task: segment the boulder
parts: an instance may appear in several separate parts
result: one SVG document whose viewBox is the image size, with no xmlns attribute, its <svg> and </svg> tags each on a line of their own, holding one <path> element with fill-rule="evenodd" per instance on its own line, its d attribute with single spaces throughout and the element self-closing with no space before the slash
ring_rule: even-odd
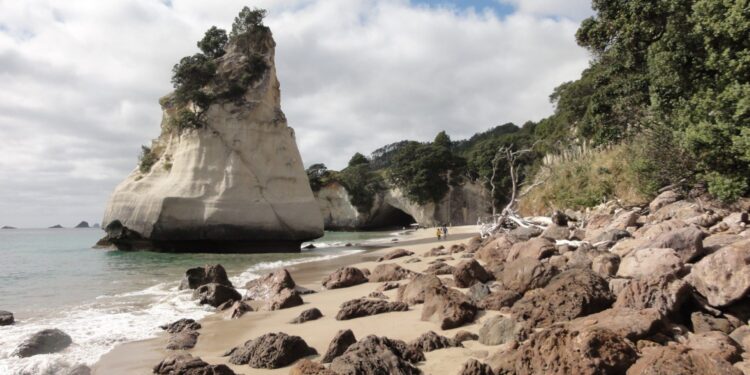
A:
<svg viewBox="0 0 750 375">
<path fill-rule="evenodd" d="M 199 334 L 198 332 L 191 330 L 185 330 L 172 334 L 168 340 L 167 344 L 166 349 L 171 350 L 183 350 L 192 349 L 196 345 Z"/>
<path fill-rule="evenodd" d="M 11 312 L 5 311 L 0 310 L 0 326 L 4 326 L 13 324 L 14 322 L 14 316 Z"/>
<path fill-rule="evenodd" d="M 728 334 L 732 332 L 736 328 L 728 319 L 716 317 L 699 311 L 695 311 L 689 316 L 692 324 L 693 332 L 698 333 L 703 333 L 711 331 L 719 331 Z"/>
<path fill-rule="evenodd" d="M 715 252 L 721 248 L 727 246 L 745 239 L 746 237 L 740 235 L 727 233 L 719 233 L 711 235 L 703 239 L 703 245 L 706 251 L 706 253 L 710 254 Z"/>
<path fill-rule="evenodd" d="M 386 260 L 390 260 L 402 257 L 409 256 L 413 255 L 414 253 L 405 249 L 400 248 L 394 250 L 383 256 L 379 258 L 378 258 L 377 262 L 381 262 Z"/>
<path fill-rule="evenodd" d="M 539 228 L 529 226 L 531 227 L 518 227 L 511 230 L 509 234 L 517 238 L 522 241 L 527 241 L 535 237 L 540 236 L 543 230 Z"/>
<path fill-rule="evenodd" d="M 458 343 L 462 343 L 466 341 L 475 341 L 479 339 L 478 335 L 469 331 L 461 330 L 456 333 L 453 338 L 454 342 Z"/>
<path fill-rule="evenodd" d="M 599 231 L 593 238 L 589 238 L 590 243 L 591 243 L 598 247 L 611 248 L 615 244 L 620 241 L 627 238 L 632 237 L 631 233 L 626 230 L 618 229 L 604 229 L 606 230 Z"/>
<path fill-rule="evenodd" d="M 309 321 L 318 319 L 324 316 L 319 309 L 315 308 L 311 308 L 303 311 L 295 318 L 290 323 L 296 324 L 300 324 Z"/>
<path fill-rule="evenodd" d="M 483 283 L 487 282 L 495 278 L 489 273 L 488 273 L 475 259 L 461 261 L 456 267 L 453 272 L 453 277 L 457 287 L 462 288 L 467 288 L 478 282 Z"/>
<path fill-rule="evenodd" d="M 356 343 L 356 339 L 353 333 L 350 329 L 340 330 L 334 337 L 329 345 L 327 350 L 320 363 L 329 363 L 333 361 L 333 359 L 343 354 L 352 344 Z"/>
<path fill-rule="evenodd" d="M 381 264 L 375 267 L 372 273 L 369 277 L 369 282 L 376 282 L 397 281 L 413 277 L 416 274 L 412 271 L 405 269 L 398 265 L 390 263 L 386 264 Z"/>
<path fill-rule="evenodd" d="M 652 212 L 649 216 L 649 220 L 652 222 L 660 222 L 672 219 L 677 219 L 685 221 L 697 216 L 700 216 L 703 212 L 701 208 L 697 203 L 681 200 L 664 206 L 655 212 Z"/>
<path fill-rule="evenodd" d="M 750 326 L 745 324 L 737 328 L 730 333 L 730 336 L 732 339 L 743 347 L 744 351 L 750 351 Z"/>
<path fill-rule="evenodd" d="M 232 287 L 215 283 L 210 283 L 201 286 L 196 289 L 193 294 L 193 298 L 199 299 L 199 304 L 207 304 L 214 307 L 217 307 L 229 301 L 240 301 L 242 298 L 241 294 Z"/>
<path fill-rule="evenodd" d="M 478 307 L 485 310 L 493 310 L 498 311 L 511 306 L 523 296 L 513 291 L 501 289 L 494 291 L 477 302 L 475 302 Z"/>
<path fill-rule="evenodd" d="M 695 227 L 690 226 L 663 233 L 642 245 L 641 248 L 670 248 L 675 250 L 681 261 L 687 263 L 705 254 L 705 250 L 703 247 L 703 239 L 705 236 L 704 232 Z"/>
<path fill-rule="evenodd" d="M 652 201 L 649 205 L 649 210 L 653 213 L 657 211 L 663 207 L 667 205 L 675 202 L 682 199 L 682 195 L 674 190 L 666 190 L 660 194 L 655 198 Z"/>
<path fill-rule="evenodd" d="M 476 253 L 476 258 L 488 264 L 496 264 L 505 262 L 509 252 L 514 243 L 518 242 L 518 239 L 506 233 L 497 235 L 484 243 L 483 244 Z"/>
<path fill-rule="evenodd" d="M 265 308 L 270 311 L 273 311 L 288 308 L 299 306 L 304 303 L 299 293 L 294 289 L 284 289 L 267 301 Z"/>
<path fill-rule="evenodd" d="M 396 282 L 385 282 L 376 289 L 376 291 L 383 292 L 390 290 L 399 288 L 400 284 Z"/>
<path fill-rule="evenodd" d="M 328 289 L 335 289 L 348 287 L 368 282 L 367 278 L 360 269 L 352 267 L 342 267 L 330 274 L 323 280 L 322 285 Z"/>
<path fill-rule="evenodd" d="M 544 287 L 560 272 L 557 268 L 547 263 L 543 263 L 538 260 L 527 258 L 522 258 L 506 264 L 503 268 L 496 269 L 494 272 L 497 279 L 509 290 L 522 294 L 529 290 Z"/>
<path fill-rule="evenodd" d="M 618 308 L 644 309 L 651 308 L 655 308 L 662 316 L 667 316 L 679 310 L 683 303 L 687 300 L 690 295 L 690 286 L 683 280 L 679 279 L 673 274 L 657 275 L 651 277 L 638 280 L 634 280 L 625 285 L 619 293 L 613 307 Z"/>
<path fill-rule="evenodd" d="M 179 288 L 180 290 L 189 289 L 196 289 L 201 286 L 211 283 L 219 284 L 231 287 L 233 286 L 229 280 L 225 269 L 219 264 L 215 265 L 206 265 L 202 267 L 191 268 L 186 271 Z"/>
<path fill-rule="evenodd" d="M 423 303 L 425 299 L 425 291 L 429 289 L 441 287 L 443 284 L 436 275 L 418 274 L 406 284 L 399 287 L 397 294 L 397 301 L 403 302 L 412 305 Z"/>
<path fill-rule="evenodd" d="M 231 319 L 238 319 L 248 312 L 252 312 L 253 310 L 251 306 L 244 302 L 240 301 L 234 301 L 232 305 L 228 307 L 227 314 Z"/>
<path fill-rule="evenodd" d="M 160 375 L 236 375 L 227 365 L 210 365 L 199 358 L 186 353 L 168 356 L 153 368 L 153 374 Z"/>
<path fill-rule="evenodd" d="M 727 375 L 742 375 L 741 371 L 733 367 L 729 362 L 717 357 L 713 357 L 702 351 L 693 350 L 686 346 L 681 344 L 671 344 L 666 346 L 654 346 L 643 348 L 641 357 L 627 370 L 627 375 L 659 375 L 663 374 L 676 375 L 718 374 Z"/>
<path fill-rule="evenodd" d="M 742 350 L 739 344 L 723 332 L 717 331 L 710 331 L 699 333 L 689 334 L 685 345 L 694 350 L 703 352 L 714 358 L 721 358 L 726 361 L 732 363 L 742 360 L 740 355 Z"/>
<path fill-rule="evenodd" d="M 333 359 L 329 369 L 339 375 L 375 375 L 382 374 L 405 375 L 415 375 L 422 373 L 414 364 L 425 359 L 423 353 L 408 347 L 403 341 L 370 335 L 349 347 L 342 355 Z"/>
<path fill-rule="evenodd" d="M 464 250 L 468 253 L 476 253 L 479 249 L 483 243 L 483 239 L 479 236 L 475 236 L 471 238 L 470 238 L 467 245 L 466 246 L 466 250 Z"/>
<path fill-rule="evenodd" d="M 245 297 L 251 300 L 267 300 L 272 298 L 285 289 L 294 289 L 296 285 L 289 272 L 285 269 L 280 269 L 273 273 L 270 273 L 262 277 L 250 281 L 246 283 L 245 287 L 247 291 Z"/>
<path fill-rule="evenodd" d="M 615 254 L 611 253 L 605 253 L 598 255 L 592 260 L 592 264 L 591 266 L 593 271 L 602 277 L 607 278 L 615 276 L 619 268 L 620 262 L 620 257 Z"/>
<path fill-rule="evenodd" d="M 567 240 L 570 236 L 570 230 L 567 226 L 563 226 L 559 225 L 553 223 L 546 228 L 542 233 L 540 237 L 553 241 L 562 240 Z"/>
<path fill-rule="evenodd" d="M 418 349 L 424 352 L 428 352 L 440 349 L 452 347 L 463 347 L 462 343 L 457 343 L 452 339 L 439 335 L 432 331 L 428 331 L 409 343 L 409 347 Z"/>
<path fill-rule="evenodd" d="M 401 302 L 389 302 L 382 300 L 374 300 L 362 298 L 344 302 L 340 307 L 340 309 L 336 316 L 336 320 L 348 320 L 356 318 L 391 312 L 408 311 L 408 304 Z"/>
<path fill-rule="evenodd" d="M 521 258 L 542 259 L 553 255 L 556 251 L 554 244 L 554 242 L 542 237 L 536 237 L 524 242 L 517 243 L 512 246 L 509 252 L 506 260 L 509 261 L 515 260 Z"/>
<path fill-rule="evenodd" d="M 581 375 L 622 374 L 635 362 L 638 357 L 636 349 L 630 341 L 606 329 L 590 329 L 582 331 L 572 331 L 563 327 L 551 327 L 534 334 L 517 348 L 503 356 L 498 357 L 498 363 L 493 366 L 498 374 L 571 374 Z"/>
<path fill-rule="evenodd" d="M 485 345 L 499 345 L 514 341 L 521 341 L 525 340 L 530 332 L 527 329 L 522 323 L 517 322 L 511 318 L 500 315 L 497 315 L 485 320 L 480 329 L 478 337 L 479 342 Z"/>
<path fill-rule="evenodd" d="M 72 340 L 70 336 L 58 329 L 45 329 L 34 334 L 26 339 L 17 347 L 13 353 L 14 356 L 18 356 L 23 358 L 43 354 L 48 354 L 60 352 L 72 344 Z"/>
<path fill-rule="evenodd" d="M 589 270 L 576 270 L 564 271 L 551 280 L 549 284 L 542 289 L 537 289 L 527 292 L 511 309 L 512 316 L 518 321 L 525 320 L 532 326 L 544 326 L 559 322 L 568 321 L 573 319 L 602 311 L 610 307 L 614 301 L 614 297 L 611 293 L 607 281 Z"/>
<path fill-rule="evenodd" d="M 726 306 L 746 296 L 750 287 L 750 238 L 722 248 L 714 253 L 705 257 L 694 265 L 690 274 L 686 279 L 697 291 L 706 298 L 711 306 L 718 307 Z"/>
<path fill-rule="evenodd" d="M 378 291 L 374 291 L 369 294 L 368 295 L 369 298 L 385 299 L 389 299 L 388 298 L 384 293 Z"/>
<path fill-rule="evenodd" d="M 455 267 L 451 266 L 446 263 L 442 262 L 438 262 L 429 266 L 424 272 L 425 274 L 436 275 L 450 275 L 455 271 Z"/>
<path fill-rule="evenodd" d="M 620 263 L 617 272 L 617 277 L 640 279 L 655 276 L 678 273 L 682 270 L 684 266 L 679 256 L 673 249 L 665 248 L 645 248 L 636 250 L 623 258 Z"/>
<path fill-rule="evenodd" d="M 442 256 L 449 255 L 450 253 L 444 246 L 440 245 L 431 249 L 427 252 L 422 255 L 424 257 L 429 257 Z"/>
<path fill-rule="evenodd" d="M 492 369 L 489 365 L 482 363 L 477 360 L 472 358 L 465 362 L 462 367 L 459 371 L 458 375 L 496 375 Z"/>
<path fill-rule="evenodd" d="M 637 230 L 634 234 L 634 237 L 639 238 L 644 238 L 651 239 L 655 238 L 664 233 L 679 229 L 684 228 L 688 226 L 688 224 L 682 220 L 676 219 L 672 219 L 658 223 L 645 225 Z"/>
<path fill-rule="evenodd" d="M 307 359 L 302 359 L 296 363 L 289 372 L 289 375 L 336 375 L 335 373 L 329 370 L 321 364 Z"/>
<path fill-rule="evenodd" d="M 608 330 L 633 342 L 647 337 L 657 331 L 662 325 L 662 316 L 656 309 L 652 308 L 641 309 L 621 308 L 612 308 L 593 314 L 577 318 L 565 324 L 570 330 L 577 330 L 582 331 L 588 329 L 600 328 Z"/>
<path fill-rule="evenodd" d="M 185 330 L 190 330 L 194 331 L 202 328 L 201 325 L 194 320 L 184 318 L 179 320 L 172 323 L 160 326 L 161 329 L 166 331 L 171 334 L 181 332 Z"/>
<path fill-rule="evenodd" d="M 471 303 L 468 297 L 456 290 L 444 286 L 428 288 L 425 292 L 425 298 L 421 316 L 422 321 L 426 321 L 430 320 L 438 323 L 441 329 L 449 329 L 458 327 L 464 324 L 472 322 L 476 316 L 477 312 L 477 307 Z"/>
<path fill-rule="evenodd" d="M 281 332 L 277 333 L 269 333 L 248 341 L 241 346 L 234 349 L 228 361 L 233 364 L 240 365 L 248 364 L 251 368 L 265 368 L 272 369 L 286 366 L 301 358 L 311 355 L 316 355 L 317 353 L 315 349 L 308 346 L 306 342 L 298 336 L 291 336 Z"/>
</svg>

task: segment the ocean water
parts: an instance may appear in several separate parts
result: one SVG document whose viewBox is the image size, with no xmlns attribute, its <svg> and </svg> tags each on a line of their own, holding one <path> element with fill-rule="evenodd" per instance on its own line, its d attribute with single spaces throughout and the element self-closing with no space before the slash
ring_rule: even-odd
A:
<svg viewBox="0 0 750 375">
<path fill-rule="evenodd" d="M 177 291 L 179 282 L 186 269 L 207 264 L 223 264 L 235 286 L 240 286 L 272 269 L 306 262 L 329 259 L 364 251 L 362 245 L 388 242 L 399 233 L 379 232 L 327 232 L 324 237 L 313 242 L 317 247 L 297 254 L 176 254 L 149 252 L 125 252 L 90 248 L 104 233 L 97 229 L 17 229 L 0 231 L 0 309 L 14 312 L 16 324 L 0 328 L 0 374 L 57 374 L 76 364 L 92 364 L 119 343 L 149 338 L 160 332 L 157 326 L 184 317 L 198 319 L 215 311 L 210 307 L 197 305 L 191 297 L 191 291 Z M 43 328 L 59 328 L 71 336 L 74 344 L 62 353 L 36 356 L 23 359 L 11 355 L 22 340 Z"/>
</svg>

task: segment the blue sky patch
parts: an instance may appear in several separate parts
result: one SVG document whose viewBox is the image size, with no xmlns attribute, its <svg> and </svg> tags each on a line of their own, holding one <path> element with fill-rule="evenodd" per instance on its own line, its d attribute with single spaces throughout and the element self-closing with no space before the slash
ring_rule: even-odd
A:
<svg viewBox="0 0 750 375">
<path fill-rule="evenodd" d="M 485 9 L 491 9 L 499 16 L 505 16 L 515 12 L 515 7 L 509 4 L 502 3 L 498 0 L 411 0 L 411 4 L 433 6 L 449 6 L 461 10 L 472 8 L 477 11 L 481 11 Z"/>
</svg>

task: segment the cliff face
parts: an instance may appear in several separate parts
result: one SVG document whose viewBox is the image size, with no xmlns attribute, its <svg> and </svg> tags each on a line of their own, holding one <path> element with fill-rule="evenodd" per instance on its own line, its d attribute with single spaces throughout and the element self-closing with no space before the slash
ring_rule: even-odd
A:
<svg viewBox="0 0 750 375">
<path fill-rule="evenodd" d="M 375 202 L 369 212 L 363 213 L 358 211 L 356 207 L 351 204 L 348 192 L 343 186 L 337 183 L 333 183 L 323 187 L 315 193 L 320 209 L 323 214 L 325 228 L 333 230 L 352 229 L 364 229 L 401 226 L 409 225 L 406 221 L 415 222 L 423 226 L 448 225 L 461 225 L 476 224 L 478 218 L 489 215 L 489 207 L 486 190 L 479 184 L 469 182 L 452 188 L 440 202 L 421 205 L 412 202 L 397 188 L 392 186 L 375 197 Z"/>
<path fill-rule="evenodd" d="M 253 81 L 238 99 L 214 102 L 203 112 L 204 126 L 196 129 L 175 130 L 173 125 L 178 109 L 171 95 L 162 100 L 162 134 L 153 142 L 152 149 L 157 159 L 146 174 L 137 168 L 114 190 L 105 212 L 102 227 L 107 228 L 109 241 L 121 249 L 147 248 L 170 251 L 233 251 L 248 252 L 298 251 L 300 242 L 323 236 L 322 216 L 308 183 L 294 135 L 280 107 L 280 93 L 274 62 L 274 42 L 269 31 L 267 36 L 251 43 L 229 43 L 225 55 L 217 59 L 217 77 L 208 90 L 233 82 L 247 66 L 248 56 L 259 56 L 267 66 L 262 75 Z"/>
</svg>

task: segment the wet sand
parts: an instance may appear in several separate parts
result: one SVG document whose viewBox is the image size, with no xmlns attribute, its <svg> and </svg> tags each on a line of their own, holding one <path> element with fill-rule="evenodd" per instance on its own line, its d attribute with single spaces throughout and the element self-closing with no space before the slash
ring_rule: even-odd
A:
<svg viewBox="0 0 750 375">
<path fill-rule="evenodd" d="M 347 288 L 332 290 L 322 290 L 321 279 L 339 267 L 350 265 L 372 269 L 378 264 L 375 259 L 396 248 L 405 248 L 413 252 L 423 260 L 417 263 L 403 264 L 407 257 L 388 261 L 420 273 L 429 266 L 428 262 L 435 258 L 423 258 L 422 254 L 439 245 L 448 246 L 464 242 L 477 233 L 477 226 L 451 227 L 449 240 L 437 242 L 434 230 L 426 229 L 415 232 L 404 240 L 386 247 L 326 261 L 306 263 L 287 268 L 297 284 L 319 292 L 303 296 L 305 303 L 301 306 L 275 311 L 256 311 L 247 313 L 241 319 L 229 320 L 222 311 L 201 320 L 202 327 L 196 348 L 185 351 L 212 364 L 227 363 L 237 374 L 287 374 L 291 366 L 278 369 L 254 369 L 246 365 L 230 365 L 222 355 L 229 349 L 268 332 L 281 332 L 302 337 L 307 343 L 318 351 L 319 355 L 309 359 L 320 361 L 334 335 L 341 329 L 351 329 L 358 339 L 371 334 L 410 341 L 431 330 L 439 334 L 451 337 L 460 330 L 478 332 L 481 322 L 494 312 L 479 318 L 475 323 L 455 329 L 442 331 L 437 323 L 420 321 L 422 305 L 412 306 L 408 312 L 396 312 L 344 321 L 334 320 L 340 305 L 345 301 L 366 296 L 383 283 L 367 283 Z M 94 374 L 150 374 L 153 366 L 166 356 L 176 352 L 165 350 L 167 335 L 161 335 L 157 338 L 119 345 L 100 359 L 92 368 Z M 484 359 L 489 353 L 488 348 L 475 341 L 464 342 L 465 348 L 449 348 L 426 353 L 427 361 L 418 366 L 427 374 L 456 373 L 468 358 Z M 300 324 L 288 323 L 303 311 L 313 307 L 319 308 L 324 318 Z M 396 300 L 396 289 L 384 293 L 392 301 Z M 454 266 L 462 260 L 457 255 L 455 260 L 445 262 Z"/>
</svg>

